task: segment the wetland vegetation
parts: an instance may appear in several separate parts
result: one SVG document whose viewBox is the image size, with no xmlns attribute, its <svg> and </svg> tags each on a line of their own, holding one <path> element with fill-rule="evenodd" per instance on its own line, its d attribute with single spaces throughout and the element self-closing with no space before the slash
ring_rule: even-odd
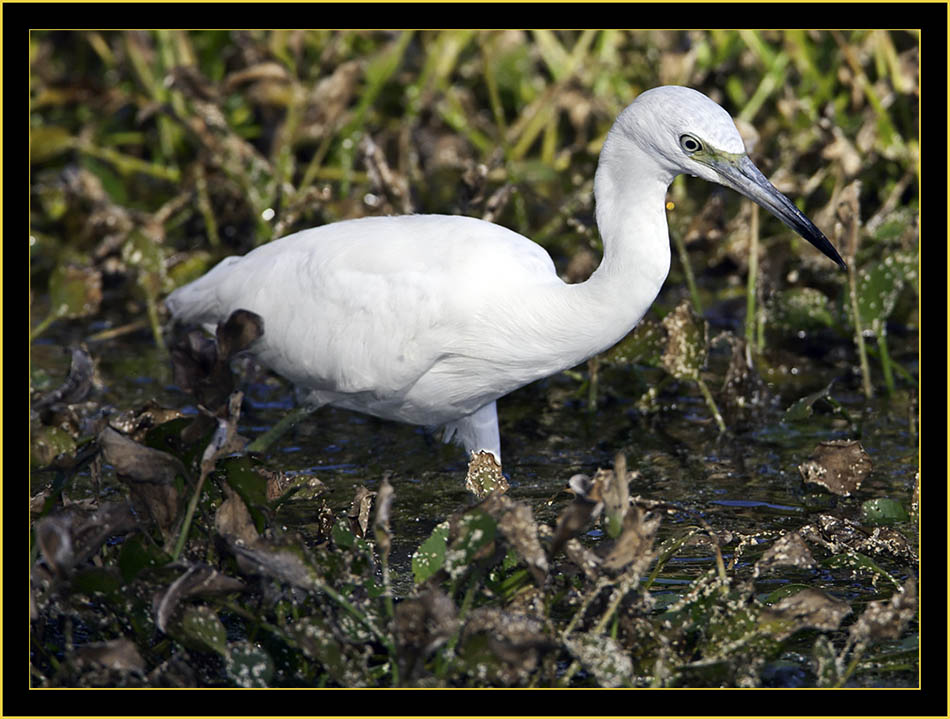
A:
<svg viewBox="0 0 950 719">
<path fill-rule="evenodd" d="M 918 577 L 919 38 L 914 31 L 587 31 L 33 32 L 30 37 L 30 651 L 31 686 L 513 687 L 914 687 L 919 684 Z M 617 113 L 638 93 L 657 84 L 689 84 L 731 112 L 756 163 L 833 241 L 849 265 L 845 272 L 736 194 L 681 176 L 671 185 L 667 207 L 674 260 L 669 280 L 641 326 L 608 353 L 499 401 L 508 490 L 477 497 L 467 490 L 465 458 L 425 432 L 328 407 L 261 452 L 238 451 L 295 407 L 294 390 L 241 355 L 256 329 L 240 316 L 212 337 L 169 331 L 161 299 L 220 260 L 299 229 L 363 215 L 428 212 L 479 216 L 513 228 L 547 248 L 567 282 L 585 280 L 601 256 L 592 205 L 592 183 L 600 144 Z"/>
</svg>

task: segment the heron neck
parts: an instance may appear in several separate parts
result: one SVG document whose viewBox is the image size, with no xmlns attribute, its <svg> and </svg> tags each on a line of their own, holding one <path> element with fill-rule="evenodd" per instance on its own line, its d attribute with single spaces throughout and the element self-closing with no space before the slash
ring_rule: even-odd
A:
<svg viewBox="0 0 950 719">
<path fill-rule="evenodd" d="M 631 151 L 611 151 L 605 146 L 595 180 L 598 225 L 603 239 L 604 255 L 600 265 L 587 281 L 577 284 L 547 283 L 541 291 L 535 284 L 500 296 L 503 305 L 492 309 L 487 318 L 492 336 L 504 336 L 504 341 L 486 346 L 480 333 L 473 340 L 478 348 L 459 353 L 483 353 L 486 348 L 504 348 L 503 355 L 492 355 L 492 367 L 507 366 L 510 382 L 498 384 L 496 397 L 528 382 L 577 365 L 610 348 L 630 332 L 648 310 L 666 278 L 670 264 L 670 251 L 665 211 L 665 193 L 671 179 L 649 158 L 638 157 Z M 509 311 L 517 305 L 519 312 Z"/>
<path fill-rule="evenodd" d="M 602 336 L 597 338 L 595 352 L 603 351 L 624 337 L 642 318 L 654 301 L 668 274 L 670 266 L 670 248 L 665 206 L 666 191 L 673 177 L 635 147 L 616 148 L 609 145 L 609 136 L 595 178 L 596 218 L 603 242 L 604 252 L 601 264 L 587 281 L 576 286 L 580 297 L 576 300 L 578 309 L 602 328 Z"/>
</svg>

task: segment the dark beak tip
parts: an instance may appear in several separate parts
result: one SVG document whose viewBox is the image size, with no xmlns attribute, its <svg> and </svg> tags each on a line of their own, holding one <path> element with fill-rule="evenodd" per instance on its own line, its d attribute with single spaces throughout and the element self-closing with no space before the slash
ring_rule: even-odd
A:
<svg viewBox="0 0 950 719">
<path fill-rule="evenodd" d="M 804 238 L 823 254 L 837 264 L 842 270 L 847 270 L 847 265 L 837 250 L 824 234 L 807 219 L 802 216 L 807 224 L 803 232 L 800 228 L 795 228 L 803 238 Z"/>
<path fill-rule="evenodd" d="M 833 261 L 837 264 L 840 269 L 847 270 L 848 266 L 837 250 L 831 243 L 826 240 L 827 244 L 827 249 L 823 247 L 819 247 L 820 250 Z"/>
</svg>

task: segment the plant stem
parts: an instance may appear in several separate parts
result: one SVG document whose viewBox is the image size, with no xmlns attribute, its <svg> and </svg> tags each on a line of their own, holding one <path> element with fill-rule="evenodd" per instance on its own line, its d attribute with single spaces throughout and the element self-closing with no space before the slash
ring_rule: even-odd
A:
<svg viewBox="0 0 950 719">
<path fill-rule="evenodd" d="M 590 414 L 596 414 L 598 397 L 599 361 L 599 356 L 596 355 L 588 360 L 588 402 L 587 409 Z"/>
<path fill-rule="evenodd" d="M 706 401 L 707 405 L 711 411 L 719 429 L 720 433 L 725 433 L 727 429 L 721 414 L 710 391 L 705 383 L 700 376 L 696 376 L 696 381 Z"/>
<path fill-rule="evenodd" d="M 882 321 L 882 326 L 876 335 L 882 369 L 888 394 L 893 395 L 895 391 L 895 384 L 889 354 L 887 349 L 886 336 Z"/>
<path fill-rule="evenodd" d="M 157 301 L 151 292 L 146 292 L 146 305 L 149 322 L 157 348 L 164 353 L 168 351 L 162 334 L 161 325 L 158 315 L 158 306 Z"/>
<path fill-rule="evenodd" d="M 662 569 L 677 550 L 699 531 L 699 528 L 694 527 L 682 536 L 677 539 L 659 555 L 650 574 L 647 578 L 641 590 L 642 592 L 646 593 L 655 581 Z"/>
<path fill-rule="evenodd" d="M 761 349 L 756 341 L 756 305 L 759 243 L 759 223 L 758 206 L 753 203 L 750 224 L 750 237 L 749 264 L 747 278 L 746 301 L 745 336 L 747 347 L 754 349 L 757 354 Z"/>
<path fill-rule="evenodd" d="M 173 166 L 166 166 L 144 161 L 134 156 L 124 154 L 109 148 L 101 148 L 87 142 L 81 142 L 77 144 L 77 149 L 86 154 L 112 164 L 120 173 L 125 174 L 141 173 L 172 183 L 180 183 L 181 175 L 177 168 Z"/>
<path fill-rule="evenodd" d="M 144 318 L 119 326 L 100 331 L 86 337 L 84 342 L 99 342 L 114 339 L 139 330 L 144 329 L 150 326 L 150 321 Z"/>
<path fill-rule="evenodd" d="M 270 429 L 266 432 L 258 437 L 246 447 L 246 452 L 264 452 L 281 437 L 300 421 L 312 413 L 314 409 L 307 407 L 298 407 L 287 414 Z"/>
<path fill-rule="evenodd" d="M 207 237 L 211 247 L 216 248 L 220 246 L 220 239 L 217 224 L 208 189 L 207 178 L 204 164 L 200 163 L 196 163 L 195 182 L 197 193 L 197 203 L 204 220 Z"/>
<path fill-rule="evenodd" d="M 857 284 L 857 271 L 853 259 L 848 265 L 850 303 L 855 333 L 855 342 L 858 353 L 862 376 L 863 391 L 866 398 L 871 398 L 873 394 L 873 389 L 871 384 L 869 364 L 863 334 L 863 328 L 858 307 Z"/>
<path fill-rule="evenodd" d="M 60 315 L 55 312 L 51 312 L 31 331 L 29 340 L 31 343 L 51 325 Z"/>
<path fill-rule="evenodd" d="M 601 634 L 616 611 L 624 597 L 629 593 L 636 583 L 638 577 L 632 573 L 628 573 L 619 584 L 619 588 L 614 591 L 612 595 L 609 603 L 604 613 L 593 630 L 592 634 Z"/>
<path fill-rule="evenodd" d="M 672 238 L 677 251 L 678 257 L 683 268 L 684 275 L 694 309 L 697 315 L 702 316 L 703 312 L 703 308 L 702 304 L 691 266 L 683 237 L 680 232 L 669 232 Z"/>
<path fill-rule="evenodd" d="M 602 589 L 613 584 L 611 580 L 601 577 L 590 592 L 584 598 L 580 606 L 563 631 L 561 636 L 566 638 L 571 632 L 586 612 L 587 609 Z"/>
<path fill-rule="evenodd" d="M 602 634 L 608 623 L 614 615 L 624 597 L 628 594 L 638 581 L 638 576 L 629 572 L 618 581 L 599 582 L 596 591 L 588 596 L 591 601 L 599 594 L 600 589 L 606 586 L 613 586 L 614 590 L 605 611 L 595 626 L 589 633 L 596 635 Z M 580 668 L 580 661 L 574 660 L 561 678 L 559 684 L 567 687 L 572 677 Z M 571 622 L 562 634 L 563 639 L 568 636 L 578 617 L 582 615 L 591 602 L 588 600 L 580 611 L 572 618 Z"/>
<path fill-rule="evenodd" d="M 208 473 L 204 471 L 198 481 L 195 489 L 189 502 L 175 546 L 171 554 L 172 561 L 176 561 L 180 555 L 186 541 L 190 528 L 191 523 L 200 497 L 203 485 Z"/>
</svg>

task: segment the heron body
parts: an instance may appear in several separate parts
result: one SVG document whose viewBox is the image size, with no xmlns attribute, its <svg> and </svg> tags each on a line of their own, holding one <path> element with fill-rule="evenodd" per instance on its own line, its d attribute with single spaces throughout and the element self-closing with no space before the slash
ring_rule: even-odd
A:
<svg viewBox="0 0 950 719">
<path fill-rule="evenodd" d="M 177 321 L 213 327 L 239 308 L 261 315 L 265 333 L 250 348 L 262 363 L 305 390 L 312 406 L 334 405 L 398 421 L 444 428 L 444 440 L 453 439 L 469 451 L 491 451 L 500 462 L 501 453 L 495 401 L 517 388 L 576 365 L 615 344 L 633 328 L 650 307 L 667 276 L 671 262 L 664 194 L 676 174 L 688 173 L 735 188 L 770 210 L 842 266 L 843 262 L 821 232 L 763 177 L 747 158 L 743 143 L 728 113 L 700 92 L 672 85 L 644 92 L 620 114 L 605 140 L 595 179 L 596 217 L 605 248 L 602 263 L 586 282 L 568 285 L 559 278 L 549 254 L 533 241 L 501 226 L 471 217 L 438 215 L 371 217 L 343 221 L 288 235 L 241 256 L 226 258 L 204 276 L 172 293 L 165 302 Z"/>
</svg>

